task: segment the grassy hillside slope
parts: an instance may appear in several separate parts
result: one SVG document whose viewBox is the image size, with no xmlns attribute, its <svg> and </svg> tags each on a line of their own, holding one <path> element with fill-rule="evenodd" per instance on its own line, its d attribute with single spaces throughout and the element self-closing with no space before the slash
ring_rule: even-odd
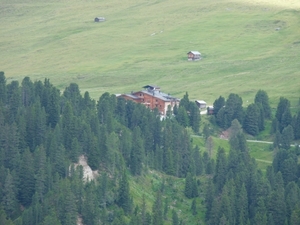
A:
<svg viewBox="0 0 300 225">
<path fill-rule="evenodd" d="M 97 99 L 103 92 L 122 93 L 140 89 L 145 84 L 155 84 L 161 86 L 162 90 L 180 97 L 188 90 L 191 99 L 203 99 L 211 104 L 220 94 L 226 97 L 232 92 L 240 94 L 245 102 L 252 102 L 257 89 L 264 89 L 269 94 L 272 105 L 276 105 L 280 96 L 286 96 L 295 105 L 300 95 L 300 28 L 300 3 L 296 0 L 265 0 L 261 1 L 239 0 L 218 0 L 214 1 L 204 0 L 109 0 L 46 0 L 0 0 L 0 28 L 1 32 L 0 45 L 0 70 L 4 71 L 9 82 L 13 79 L 22 80 L 24 76 L 30 76 L 32 80 L 48 78 L 56 85 L 62 89 L 72 82 L 78 83 L 83 91 L 89 91 L 92 97 Z M 187 62 L 186 53 L 191 50 L 199 50 L 205 58 L 197 62 Z M 95 16 L 104 16 L 108 21 L 101 23 L 93 23 Z"/>
</svg>

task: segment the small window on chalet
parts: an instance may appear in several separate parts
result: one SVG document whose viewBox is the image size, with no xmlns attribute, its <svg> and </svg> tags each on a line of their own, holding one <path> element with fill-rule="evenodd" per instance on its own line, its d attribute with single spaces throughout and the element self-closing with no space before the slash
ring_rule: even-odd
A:
<svg viewBox="0 0 300 225">
<path fill-rule="evenodd" d="M 141 92 L 139 95 L 142 96 Z"/>
</svg>

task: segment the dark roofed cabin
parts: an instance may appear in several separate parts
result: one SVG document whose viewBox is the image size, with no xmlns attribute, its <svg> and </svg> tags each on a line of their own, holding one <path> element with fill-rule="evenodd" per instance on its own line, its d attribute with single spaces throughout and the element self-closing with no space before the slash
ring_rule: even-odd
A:
<svg viewBox="0 0 300 225">
<path fill-rule="evenodd" d="M 94 22 L 101 22 L 105 21 L 105 18 L 103 17 L 96 17 L 94 20 Z"/>
<path fill-rule="evenodd" d="M 143 88 L 149 91 L 160 91 L 160 87 L 155 85 L 145 85 L 147 86 L 143 86 Z"/>
<path fill-rule="evenodd" d="M 188 55 L 188 60 L 191 61 L 196 61 L 201 59 L 201 53 L 197 51 L 191 51 L 187 53 Z"/>
</svg>

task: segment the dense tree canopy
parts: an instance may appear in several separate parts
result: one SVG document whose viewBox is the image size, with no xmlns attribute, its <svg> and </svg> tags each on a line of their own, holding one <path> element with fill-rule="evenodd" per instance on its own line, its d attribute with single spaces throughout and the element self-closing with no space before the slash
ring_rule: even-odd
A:
<svg viewBox="0 0 300 225">
<path fill-rule="evenodd" d="M 27 76 L 20 84 L 17 80 L 7 84 L 4 72 L 0 73 L 0 224 L 29 225 L 73 225 L 80 221 L 87 225 L 114 224 L 130 225 L 189 224 L 183 218 L 187 217 L 178 210 L 181 204 L 186 204 L 191 217 L 189 221 L 200 222 L 205 212 L 205 224 L 299 224 L 300 199 L 298 154 L 300 150 L 291 145 L 299 136 L 298 122 L 300 113 L 292 117 L 289 101 L 281 97 L 274 120 L 277 141 L 273 143 L 277 150 L 272 164 L 265 173 L 257 169 L 257 163 L 249 156 L 249 150 L 242 128 L 249 134 L 256 135 L 262 130 L 264 119 L 269 120 L 268 96 L 262 91 L 258 92 L 255 101 L 244 110 L 242 100 L 237 94 L 230 94 L 227 100 L 221 97 L 215 102 L 217 124 L 224 129 L 230 128 L 230 151 L 220 146 L 215 158 L 212 149 L 209 154 L 205 148 L 201 149 L 192 142 L 190 132 L 199 133 L 201 119 L 198 106 L 188 99 L 188 93 L 184 96 L 178 108 L 173 111 L 174 115 L 161 119 L 157 111 L 152 111 L 140 104 L 136 104 L 105 92 L 97 102 L 91 99 L 87 91 L 82 97 L 78 85 L 72 82 L 62 93 L 48 81 L 32 81 Z M 151 185 L 156 195 L 145 199 L 144 193 L 132 191 L 137 186 L 131 186 L 148 176 L 149 172 L 154 173 L 160 182 L 159 186 L 154 180 L 145 185 Z M 94 180 L 87 180 L 82 166 L 77 165 L 79 158 L 87 160 L 88 165 L 98 174 Z M 205 133 L 211 149 L 215 148 L 207 126 Z M 180 198 L 174 201 L 169 198 L 170 193 L 179 193 Z M 168 193 L 164 188 L 168 184 Z"/>
</svg>

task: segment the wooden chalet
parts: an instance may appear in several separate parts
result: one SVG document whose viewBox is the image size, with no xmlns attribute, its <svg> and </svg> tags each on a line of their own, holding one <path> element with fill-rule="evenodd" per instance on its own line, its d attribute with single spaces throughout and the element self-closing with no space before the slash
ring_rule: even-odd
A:
<svg viewBox="0 0 300 225">
<path fill-rule="evenodd" d="M 121 97 L 127 100 L 131 100 L 135 102 L 143 104 L 147 107 L 151 109 L 153 109 L 157 108 L 163 117 L 164 116 L 165 116 L 169 106 L 170 106 L 172 110 L 175 105 L 179 106 L 178 105 L 180 100 L 168 94 L 161 92 L 160 87 L 153 85 L 145 85 L 143 90 L 135 92 L 133 92 L 130 94 L 125 94 L 117 95 L 117 97 Z"/>
<path fill-rule="evenodd" d="M 207 103 L 205 101 L 201 100 L 197 100 L 195 101 L 196 105 L 200 108 L 198 109 L 202 109 L 206 108 Z"/>
<path fill-rule="evenodd" d="M 213 115 L 214 113 L 214 107 L 212 106 L 208 106 L 207 109 L 207 114 L 209 115 Z"/>
<path fill-rule="evenodd" d="M 188 57 L 188 60 L 191 61 L 196 61 L 201 59 L 201 53 L 197 51 L 191 51 L 187 53 Z"/>
</svg>

